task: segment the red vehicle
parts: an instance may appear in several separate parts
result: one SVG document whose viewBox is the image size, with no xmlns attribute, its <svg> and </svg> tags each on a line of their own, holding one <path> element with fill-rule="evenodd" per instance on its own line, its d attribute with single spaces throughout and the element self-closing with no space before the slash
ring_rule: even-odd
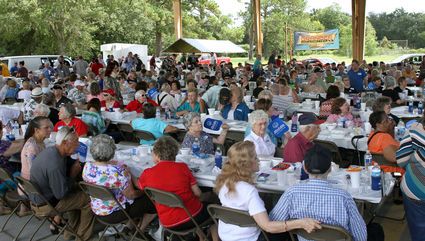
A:
<svg viewBox="0 0 425 241">
<path fill-rule="evenodd" d="M 209 65 L 211 62 L 211 55 L 209 54 L 202 54 L 198 59 L 198 64 L 201 65 Z M 224 63 L 222 62 L 229 63 L 231 61 L 230 57 L 216 57 L 217 61 L 217 65 L 218 64 Z"/>
</svg>

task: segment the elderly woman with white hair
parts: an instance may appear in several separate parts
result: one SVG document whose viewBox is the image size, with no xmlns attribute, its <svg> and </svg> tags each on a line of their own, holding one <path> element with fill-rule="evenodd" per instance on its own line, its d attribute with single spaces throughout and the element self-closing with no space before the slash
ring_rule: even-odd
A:
<svg viewBox="0 0 425 241">
<path fill-rule="evenodd" d="M 161 93 L 156 97 L 156 101 L 159 106 L 164 109 L 168 107 L 170 111 L 174 112 L 177 110 L 178 106 L 178 104 L 175 98 L 170 94 L 171 88 L 171 86 L 167 83 L 163 83 L 161 87 Z"/>
<path fill-rule="evenodd" d="M 156 210 L 149 198 L 140 190 L 136 188 L 132 181 L 132 177 L 127 167 L 119 164 L 111 159 L 114 157 L 116 149 L 113 139 L 109 136 L 104 134 L 100 134 L 92 139 L 92 144 L 90 148 L 90 152 L 95 162 L 87 162 L 84 167 L 82 174 L 82 178 L 86 182 L 106 187 L 112 190 L 114 195 L 118 201 L 126 210 L 131 218 L 143 218 L 140 227 L 142 230 L 152 221 L 155 216 Z M 97 198 L 91 197 L 91 209 L 98 219 L 107 222 L 112 222 L 117 223 L 128 219 L 120 209 L 118 204 L 114 202 L 105 202 Z"/>
<path fill-rule="evenodd" d="M 386 96 L 391 98 L 393 102 L 394 103 L 398 105 L 402 105 L 406 102 L 403 100 L 401 100 L 399 96 L 397 91 L 395 90 L 396 84 L 396 80 L 395 78 L 391 76 L 386 76 L 384 82 L 385 80 L 385 90 L 382 91 L 382 96 Z"/>
<path fill-rule="evenodd" d="M 250 114 L 249 119 L 249 123 L 251 127 L 251 133 L 245 137 L 244 141 L 250 141 L 254 143 L 257 155 L 262 156 L 274 156 L 275 152 L 276 145 L 272 141 L 270 137 L 267 133 L 267 129 L 269 118 L 268 114 L 262 110 L 256 110 Z"/>
<path fill-rule="evenodd" d="M 158 105 L 156 102 L 149 99 L 147 97 L 145 90 L 138 90 L 135 94 L 135 99 L 128 104 L 125 108 L 126 111 L 135 111 L 138 113 L 142 113 L 143 111 L 143 105 L 146 103 L 150 103 L 155 106 L 159 106 Z"/>
<path fill-rule="evenodd" d="M 187 132 L 185 136 L 182 144 L 182 148 L 191 148 L 194 141 L 198 140 L 200 144 L 200 153 L 209 154 L 214 154 L 214 144 L 223 144 L 225 140 L 229 127 L 226 123 L 222 125 L 222 131 L 218 137 L 216 138 L 209 135 L 203 131 L 202 122 L 199 113 L 194 112 L 190 112 L 183 116 L 183 123 L 187 130 Z"/>
<path fill-rule="evenodd" d="M 48 106 L 42 103 L 35 105 L 34 113 L 34 117 L 40 116 L 44 117 L 48 117 L 50 113 L 50 110 Z"/>
<path fill-rule="evenodd" d="M 74 106 L 69 103 L 64 105 L 60 108 L 59 114 L 59 118 L 60 120 L 54 127 L 54 132 L 58 132 L 58 130 L 64 126 L 73 127 L 74 127 L 76 132 L 79 137 L 86 136 L 87 136 L 88 130 L 88 126 L 80 119 L 75 117 L 76 115 L 76 110 Z"/>
</svg>

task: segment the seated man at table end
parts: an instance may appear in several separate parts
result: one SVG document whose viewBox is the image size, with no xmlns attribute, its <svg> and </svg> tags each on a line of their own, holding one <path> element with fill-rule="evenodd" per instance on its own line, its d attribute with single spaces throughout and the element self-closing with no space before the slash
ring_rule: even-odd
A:
<svg viewBox="0 0 425 241">
<path fill-rule="evenodd" d="M 145 131 L 152 133 L 156 139 L 160 138 L 162 136 L 167 133 L 173 133 L 178 131 L 178 128 L 170 125 L 159 119 L 156 119 L 156 108 L 153 104 L 149 103 L 145 103 L 143 106 L 143 110 L 144 118 L 137 118 L 132 121 L 131 124 L 134 130 L 138 130 Z M 142 140 L 140 140 L 140 144 L 152 144 L 155 142 L 153 141 Z"/>
<path fill-rule="evenodd" d="M 30 171 L 30 180 L 39 187 L 40 191 L 47 200 L 60 212 L 68 212 L 68 222 L 75 227 L 76 232 L 84 240 L 88 240 L 91 236 L 94 224 L 94 218 L 89 204 L 90 200 L 89 196 L 76 187 L 74 180 L 81 172 L 81 167 L 78 159 L 67 169 L 68 157 L 74 154 L 79 145 L 77 132 L 72 128 L 64 125 L 58 132 L 56 136 L 56 145 L 45 149 L 39 153 L 32 163 Z M 37 213 L 44 214 L 51 211 L 49 206 L 44 203 L 42 198 L 31 194 L 29 198 L 32 203 L 37 205 L 32 208 Z M 65 230 L 64 236 L 65 240 L 69 240 L 72 234 Z"/>
<path fill-rule="evenodd" d="M 356 206 L 354 201 L 350 194 L 343 190 L 331 186 L 327 179 L 328 174 L 331 172 L 331 164 L 332 156 L 329 150 L 319 145 L 315 145 L 309 149 L 304 157 L 304 167 L 310 178 L 307 182 L 298 184 L 291 187 L 284 193 L 270 214 L 270 219 L 274 221 L 307 218 L 314 218 L 322 223 L 341 227 L 348 231 L 356 241 L 367 241 L 367 236 L 366 225 Z M 304 241 L 305 239 L 298 237 L 299 241 Z"/>
<path fill-rule="evenodd" d="M 283 150 L 283 157 L 285 162 L 289 162 L 293 163 L 298 162 L 302 162 L 303 158 L 305 154 L 313 145 L 313 140 L 316 139 L 320 132 L 319 121 L 316 116 L 312 113 L 303 113 L 299 118 L 300 129 L 299 133 L 289 140 L 285 146 Z"/>
</svg>

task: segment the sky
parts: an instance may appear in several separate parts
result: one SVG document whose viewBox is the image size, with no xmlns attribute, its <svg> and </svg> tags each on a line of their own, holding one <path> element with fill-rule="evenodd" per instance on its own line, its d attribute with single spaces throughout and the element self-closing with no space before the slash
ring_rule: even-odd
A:
<svg viewBox="0 0 425 241">
<path fill-rule="evenodd" d="M 422 0 L 402 0 L 404 1 L 396 0 L 366 0 L 366 13 L 372 12 L 377 13 L 387 12 L 391 12 L 398 8 L 402 7 L 408 12 L 425 12 L 425 5 Z M 249 3 L 249 0 L 213 0 L 217 2 L 223 14 L 228 15 L 230 14 L 236 25 L 241 25 L 242 23 L 240 19 L 237 16 L 239 12 L 245 10 L 245 3 Z M 307 11 L 311 11 L 313 9 L 318 9 L 327 7 L 333 5 L 337 2 L 341 7 L 342 11 L 346 12 L 351 14 L 351 0 L 307 0 Z"/>
</svg>

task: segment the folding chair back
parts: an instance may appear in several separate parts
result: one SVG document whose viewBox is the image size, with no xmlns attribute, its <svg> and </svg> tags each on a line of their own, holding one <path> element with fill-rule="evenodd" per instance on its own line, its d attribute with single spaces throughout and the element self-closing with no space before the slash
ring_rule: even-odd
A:
<svg viewBox="0 0 425 241">
<path fill-rule="evenodd" d="M 114 201 L 119 207 L 121 212 L 125 213 L 124 214 L 131 223 L 136 229 L 131 239 L 132 241 L 138 232 L 145 240 L 147 240 L 145 236 L 141 230 L 139 228 L 136 223 L 131 217 L 125 210 L 125 209 L 119 202 L 114 195 L 111 190 L 107 188 L 102 186 L 81 181 L 79 184 L 80 188 L 88 195 L 93 198 L 95 198 L 99 199 L 103 201 Z M 112 227 L 119 233 L 115 228 L 113 225 L 120 223 L 126 220 L 120 220 L 115 223 L 109 223 L 104 221 L 100 219 L 95 216 L 98 221 L 106 226 L 99 238 L 99 241 L 102 240 L 103 237 L 105 233 L 109 227 Z"/>
<path fill-rule="evenodd" d="M 128 124 L 118 123 L 117 126 L 118 129 L 122 135 L 124 139 L 124 140 L 129 141 L 131 142 L 136 141 L 137 138 L 135 137 L 134 130 L 130 124 Z"/>
<path fill-rule="evenodd" d="M 225 207 L 219 205 L 213 204 L 209 205 L 208 206 L 208 211 L 210 215 L 213 219 L 216 224 L 218 225 L 216 219 L 220 220 L 225 223 L 232 224 L 236 225 L 240 227 L 258 227 L 257 223 L 255 221 L 252 216 L 250 216 L 248 212 L 231 208 Z M 267 236 L 263 230 L 261 230 L 264 237 L 266 241 L 268 241 L 269 240 Z"/>
<path fill-rule="evenodd" d="M 18 176 L 15 178 L 29 196 L 30 195 L 36 196 L 42 199 L 42 202 L 49 206 L 51 210 L 54 213 L 51 215 L 60 215 L 60 214 L 51 204 L 44 196 L 39 190 L 37 186 L 28 180 L 25 179 L 25 178 Z"/>
<path fill-rule="evenodd" d="M 382 155 L 384 154 L 371 153 L 372 155 L 372 160 L 376 162 L 381 166 L 381 165 L 392 166 L 397 167 L 397 164 L 389 161 Z"/>
<path fill-rule="evenodd" d="M 151 140 L 154 141 L 156 140 L 155 136 L 150 132 L 141 130 L 135 130 L 135 135 L 137 140 L 140 142 L 140 140 L 151 141 Z"/>
<path fill-rule="evenodd" d="M 208 206 L 208 211 L 210 215 L 214 220 L 218 219 L 225 223 L 232 224 L 242 227 L 257 227 L 257 224 L 254 219 L 250 216 L 248 212 L 231 208 L 225 207 L 219 205 L 213 204 L 209 205 Z"/>
<path fill-rule="evenodd" d="M 181 236 L 189 234 L 194 232 L 197 230 L 199 231 L 198 234 L 202 235 L 201 239 L 207 241 L 206 236 L 201 227 L 203 227 L 209 223 L 210 219 L 201 224 L 198 224 L 184 204 L 181 198 L 177 195 L 173 193 L 156 189 L 154 188 L 146 187 L 144 190 L 146 194 L 151 200 L 153 203 L 157 203 L 163 205 L 173 208 L 180 208 L 184 209 L 186 213 L 194 224 L 196 228 L 193 228 L 186 230 L 177 231 L 165 228 L 164 229 L 172 234 L 176 234 L 182 240 Z"/>
<path fill-rule="evenodd" d="M 352 238 L 350 234 L 344 229 L 340 227 L 330 225 L 322 224 L 321 223 L 322 228 L 311 233 L 307 233 L 304 229 L 298 229 L 290 231 L 291 239 L 295 240 L 293 236 L 294 234 L 302 237 L 309 240 L 322 241 L 352 241 Z"/>
<path fill-rule="evenodd" d="M 188 212 L 181 198 L 177 195 L 173 193 L 164 191 L 157 189 L 146 187 L 144 190 L 145 192 L 152 201 L 169 207 L 176 208 L 182 208 L 186 210 Z"/>
<path fill-rule="evenodd" d="M 112 192 L 108 189 L 105 187 L 100 186 L 98 185 L 92 184 L 85 182 L 80 182 L 79 185 L 80 187 L 85 193 L 94 198 L 100 199 L 104 201 L 116 201 L 116 199 Z"/>
</svg>

